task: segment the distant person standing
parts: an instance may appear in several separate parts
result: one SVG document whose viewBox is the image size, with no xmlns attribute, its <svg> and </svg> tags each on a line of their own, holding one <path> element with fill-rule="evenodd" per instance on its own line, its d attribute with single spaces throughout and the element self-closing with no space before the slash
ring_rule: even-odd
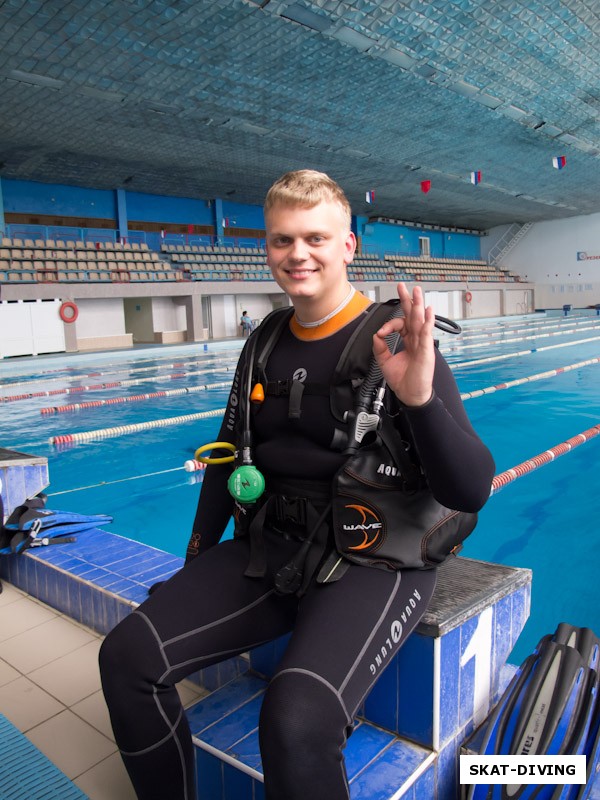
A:
<svg viewBox="0 0 600 800">
<path fill-rule="evenodd" d="M 254 325 L 246 310 L 244 310 L 240 319 L 240 322 L 242 330 L 242 335 L 245 337 L 249 336 L 254 329 Z"/>
</svg>

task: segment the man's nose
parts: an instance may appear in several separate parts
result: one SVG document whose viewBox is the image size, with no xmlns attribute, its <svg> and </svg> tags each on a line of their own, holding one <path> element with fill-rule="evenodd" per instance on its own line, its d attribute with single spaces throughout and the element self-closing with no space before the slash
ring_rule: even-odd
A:
<svg viewBox="0 0 600 800">
<path fill-rule="evenodd" d="M 308 249 L 305 242 L 301 238 L 293 241 L 290 251 L 289 255 L 292 260 L 297 261 L 305 261 L 308 257 Z"/>
</svg>

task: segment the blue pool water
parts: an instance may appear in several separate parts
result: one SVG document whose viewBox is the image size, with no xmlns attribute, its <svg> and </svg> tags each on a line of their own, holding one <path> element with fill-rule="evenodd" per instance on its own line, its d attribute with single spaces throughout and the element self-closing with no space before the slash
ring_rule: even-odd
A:
<svg viewBox="0 0 600 800">
<path fill-rule="evenodd" d="M 82 355 L 16 359 L 0 363 L 1 396 L 143 379 L 140 384 L 40 397 L 2 403 L 1 445 L 49 457 L 50 480 L 48 507 L 85 513 L 110 513 L 115 520 L 107 529 L 183 556 L 195 512 L 201 473 L 185 473 L 183 465 L 199 445 L 214 440 L 220 426 L 220 416 L 65 446 L 49 445 L 50 436 L 109 428 L 224 408 L 229 391 L 224 387 L 132 403 L 108 405 L 66 413 L 41 415 L 42 408 L 229 382 L 241 342 Z M 510 660 L 517 663 L 530 651 L 543 633 L 554 629 L 561 619 L 592 627 L 600 634 L 600 614 L 595 559 L 599 505 L 596 487 L 600 461 L 599 437 L 506 486 L 491 498 L 481 514 L 478 528 L 465 547 L 463 555 L 533 569 L 532 615 Z M 600 365 L 596 364 L 464 401 L 472 422 L 494 454 L 498 474 L 599 423 Z M 579 312 L 571 317 L 537 315 L 500 321 L 476 321 L 466 325 L 461 340 L 441 335 L 441 347 L 452 366 L 461 392 L 469 392 L 599 357 L 600 351 L 600 318 Z M 518 353 L 522 355 L 476 364 L 480 360 Z"/>
</svg>

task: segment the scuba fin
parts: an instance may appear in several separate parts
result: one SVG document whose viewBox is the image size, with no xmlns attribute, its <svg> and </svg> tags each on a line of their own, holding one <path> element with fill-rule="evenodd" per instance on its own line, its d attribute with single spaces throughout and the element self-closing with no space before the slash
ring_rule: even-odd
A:
<svg viewBox="0 0 600 800">
<path fill-rule="evenodd" d="M 598 740 L 599 713 L 597 700 L 599 681 L 598 667 L 600 644 L 592 630 L 561 623 L 554 634 L 543 637 L 532 654 L 521 665 L 488 720 L 479 752 L 483 755 L 588 755 L 588 777 L 589 777 Z M 583 800 L 586 796 L 586 786 L 545 784 L 518 784 L 471 785 L 466 800 Z"/>
<path fill-rule="evenodd" d="M 46 496 L 38 496 L 26 501 L 21 505 L 15 508 L 4 524 L 0 538 L 0 554 L 18 553 L 31 547 L 74 541 L 73 534 L 113 522 L 113 517 L 106 515 L 84 515 L 73 512 L 45 509 Z"/>
</svg>

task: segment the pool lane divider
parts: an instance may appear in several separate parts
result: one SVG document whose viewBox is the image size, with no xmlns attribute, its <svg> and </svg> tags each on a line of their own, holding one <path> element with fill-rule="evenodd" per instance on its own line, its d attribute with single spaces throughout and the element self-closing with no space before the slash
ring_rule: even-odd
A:
<svg viewBox="0 0 600 800">
<path fill-rule="evenodd" d="M 202 364 L 207 372 L 212 371 L 213 367 L 220 364 L 225 363 L 237 362 L 239 358 L 239 354 L 225 358 L 216 359 L 208 363 L 205 358 L 200 357 L 187 359 L 182 361 L 145 367 L 131 367 L 123 369 L 111 369 L 89 373 L 81 373 L 48 378 L 43 376 L 29 380 L 14 382 L 9 381 L 5 382 L 0 381 L 0 387 L 4 389 L 10 389 L 38 383 L 65 382 L 72 382 L 92 377 L 99 377 L 105 375 L 114 375 L 124 373 L 129 374 L 169 369 L 176 368 L 174 369 L 184 368 L 188 365 L 195 365 Z"/>
<path fill-rule="evenodd" d="M 492 481 L 491 494 L 495 493 L 508 484 L 520 477 L 533 471 L 542 466 L 551 462 L 560 456 L 589 441 L 600 434 L 600 423 L 547 450 L 542 453 L 495 476 Z"/>
<path fill-rule="evenodd" d="M 472 334 L 487 335 L 490 330 L 510 334 L 519 332 L 519 326 L 523 325 L 526 321 L 522 319 L 514 320 L 510 322 L 511 317 L 503 317 L 500 321 L 487 323 L 482 325 L 466 324 L 463 327 L 463 334 L 468 336 Z M 537 328 L 543 328 L 549 325 L 553 327 L 560 325 L 564 326 L 586 324 L 596 320 L 596 313 L 592 315 L 574 315 L 567 318 L 563 317 L 558 318 L 546 317 L 528 321 L 525 330 L 533 330 Z M 459 320 L 464 323 L 468 323 L 469 319 Z M 495 332 L 490 335 L 496 335 Z"/>
<path fill-rule="evenodd" d="M 46 415 L 78 411 L 102 406 L 137 402 L 164 397 L 180 396 L 185 394 L 214 389 L 227 388 L 232 384 L 228 381 L 170 390 L 164 390 L 150 393 L 99 400 L 54 407 L 46 407 L 39 410 L 41 414 Z M 470 399 L 522 384 L 555 376 L 575 369 L 594 364 L 600 363 L 600 356 L 585 361 L 508 382 L 461 394 L 463 400 Z"/>
<path fill-rule="evenodd" d="M 466 361 L 449 363 L 450 369 L 455 370 L 461 368 L 466 368 L 508 359 L 515 357 L 524 356 L 555 349 L 589 343 L 595 341 L 600 340 L 600 336 L 595 336 L 569 342 L 550 345 L 538 348 L 534 348 L 515 352 Z"/>
<path fill-rule="evenodd" d="M 526 328 L 506 328 L 502 330 L 494 330 L 483 333 L 471 333 L 472 329 L 463 328 L 462 333 L 457 338 L 452 340 L 460 343 L 474 339 L 486 339 L 488 344 L 502 344 L 506 341 L 515 341 L 514 334 L 521 333 L 526 333 L 533 334 L 530 338 L 536 338 L 536 336 L 549 335 L 555 336 L 558 334 L 538 334 L 537 331 L 558 331 L 558 333 L 579 333 L 574 329 L 564 331 L 559 329 L 565 327 L 564 324 L 552 325 L 537 323 L 533 323 Z M 579 322 L 572 323 L 576 328 L 582 325 L 588 326 L 582 330 L 588 330 L 590 326 L 590 317 L 585 317 Z M 596 328 L 599 326 L 595 323 L 591 328 Z M 491 341 L 492 339 L 499 340 L 495 342 Z"/>
<path fill-rule="evenodd" d="M 76 411 L 103 406 L 144 401 L 150 399 L 175 396 L 221 388 L 229 388 L 231 385 L 231 381 L 215 383 L 183 388 L 179 389 L 167 390 L 137 395 L 125 396 L 100 400 L 71 404 L 55 407 L 48 407 L 40 409 L 41 414 L 46 415 Z"/>
<path fill-rule="evenodd" d="M 235 366 L 221 366 L 213 370 L 206 370 L 190 371 L 179 373 L 175 373 L 168 375 L 150 376 L 145 378 L 117 381 L 63 389 L 57 389 L 19 395 L 0 397 L 0 402 L 9 402 L 26 400 L 38 397 L 75 394 L 87 391 L 96 391 L 113 388 L 138 385 L 150 381 L 160 381 L 185 378 L 192 376 L 204 375 L 208 372 L 216 371 L 218 372 L 235 370 Z"/>
<path fill-rule="evenodd" d="M 523 384 L 556 376 L 569 371 L 591 365 L 600 363 L 600 356 L 591 359 L 540 373 L 491 386 L 461 394 L 461 400 L 465 400 L 474 398 L 489 394 Z"/>
<path fill-rule="evenodd" d="M 73 444 L 91 440 L 126 435 L 161 427 L 165 427 L 224 415 L 226 409 L 222 408 L 204 412 L 138 423 L 77 433 L 54 436 L 47 441 L 51 444 L 58 445 Z"/>
<path fill-rule="evenodd" d="M 580 333 L 589 330 L 600 330 L 600 325 L 593 325 L 578 329 L 573 328 L 562 331 L 556 331 L 549 333 L 543 333 L 520 337 L 508 338 L 496 343 L 491 343 L 488 341 L 469 344 L 458 344 L 446 347 L 440 347 L 441 352 L 451 352 L 459 350 L 473 349 L 487 347 L 491 344 L 508 344 L 535 339 L 547 338 L 557 336 L 561 336 L 573 333 Z"/>
<path fill-rule="evenodd" d="M 552 336 L 561 336 L 572 333 L 583 333 L 583 331 L 592 331 L 600 329 L 600 325 L 588 325 L 580 329 L 572 328 L 565 330 L 558 330 L 554 329 L 551 333 L 540 333 L 528 331 L 524 331 L 532 334 L 529 336 L 512 336 L 499 338 L 499 334 L 495 332 L 488 334 L 490 338 L 486 338 L 485 342 L 476 342 L 469 344 L 466 339 L 473 338 L 481 339 L 481 335 L 476 337 L 462 336 L 456 340 L 457 344 L 452 345 L 448 347 L 441 347 L 442 352 L 452 352 L 455 350 L 474 350 L 475 348 L 486 347 L 497 345 L 510 344 L 514 342 L 523 342 L 533 339 L 547 339 Z M 510 333 L 520 333 L 520 331 L 513 331 Z M 497 341 L 491 341 L 492 336 Z"/>
<path fill-rule="evenodd" d="M 28 386 L 33 383 L 53 383 L 66 382 L 70 383 L 88 378 L 99 378 L 103 375 L 117 375 L 122 372 L 132 375 L 139 372 L 150 372 L 163 369 L 181 369 L 186 367 L 185 362 L 176 362 L 152 367 L 135 367 L 131 369 L 113 369 L 102 372 L 89 372 L 85 374 L 64 376 L 59 378 L 37 378 L 31 381 L 21 381 L 13 383 L 0 383 L 0 388 L 5 390 L 12 389 L 22 386 Z M 187 363 L 195 365 L 202 364 L 203 370 L 183 374 L 196 375 L 207 372 L 216 372 L 220 369 L 226 369 L 221 364 L 237 363 L 240 355 L 229 358 L 222 358 L 207 364 L 198 358 L 191 360 Z M 42 397 L 48 392 L 41 392 L 34 394 L 9 395 L 0 397 L 0 401 L 6 402 L 15 398 L 24 399 L 31 397 Z M 161 379 L 160 375 L 153 376 L 145 380 Z"/>
</svg>

